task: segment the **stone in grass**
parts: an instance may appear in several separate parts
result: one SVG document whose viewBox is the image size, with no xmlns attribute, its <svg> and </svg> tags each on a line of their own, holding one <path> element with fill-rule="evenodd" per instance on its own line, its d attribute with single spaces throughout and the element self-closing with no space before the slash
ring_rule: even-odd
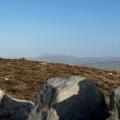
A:
<svg viewBox="0 0 120 120">
<path fill-rule="evenodd" d="M 11 97 L 7 95 L 1 90 L 0 91 L 0 120 L 28 120 L 28 117 L 30 113 L 32 108 L 33 108 L 34 104 L 35 103 L 30 102 L 32 101 L 20 100 L 16 99 Z"/>
<path fill-rule="evenodd" d="M 29 120 L 106 120 L 106 119 L 108 116 L 108 110 L 107 105 L 104 98 L 103 94 L 101 92 L 92 81 L 93 80 L 89 80 L 82 77 L 76 76 L 70 76 L 72 77 L 65 78 L 61 78 L 57 77 L 55 78 L 49 79 L 43 87 L 41 91 L 35 106 L 31 113 L 29 117 Z"/>
</svg>

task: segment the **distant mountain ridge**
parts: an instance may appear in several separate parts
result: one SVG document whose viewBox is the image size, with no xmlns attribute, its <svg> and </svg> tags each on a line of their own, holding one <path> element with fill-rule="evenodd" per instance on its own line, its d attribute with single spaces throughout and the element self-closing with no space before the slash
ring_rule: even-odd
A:
<svg viewBox="0 0 120 120">
<path fill-rule="evenodd" d="M 120 67 L 120 57 L 80 57 L 68 55 L 61 55 L 57 54 L 59 55 L 55 54 L 56 55 L 52 54 L 44 54 L 38 57 L 34 58 L 34 60 L 41 61 L 52 62 L 57 63 L 72 64 L 87 66 L 96 67 L 104 68 L 109 69 L 119 69 Z"/>
</svg>

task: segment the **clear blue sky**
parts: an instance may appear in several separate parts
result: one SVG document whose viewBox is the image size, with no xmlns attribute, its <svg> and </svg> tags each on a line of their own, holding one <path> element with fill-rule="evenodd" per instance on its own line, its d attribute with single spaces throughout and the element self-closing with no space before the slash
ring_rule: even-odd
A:
<svg viewBox="0 0 120 120">
<path fill-rule="evenodd" d="M 27 57 L 38 56 L 42 53 L 57 53 L 74 55 L 81 56 L 120 56 L 120 0 L 0 0 L 0 56 L 9 56 L 7 57 L 16 56 L 23 56 Z"/>
</svg>

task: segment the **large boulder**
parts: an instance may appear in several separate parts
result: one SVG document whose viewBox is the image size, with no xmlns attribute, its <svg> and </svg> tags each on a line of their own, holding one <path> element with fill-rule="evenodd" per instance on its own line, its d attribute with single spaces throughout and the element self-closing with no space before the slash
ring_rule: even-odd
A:
<svg viewBox="0 0 120 120">
<path fill-rule="evenodd" d="M 34 103 L 33 103 L 29 101 L 23 100 L 19 100 L 11 97 L 7 95 L 1 90 L 0 91 L 0 120 L 28 120 L 29 113 L 30 113 L 32 108 L 34 107 Z"/>
<path fill-rule="evenodd" d="M 114 90 L 112 92 L 110 96 L 110 104 L 111 118 L 110 116 L 109 120 L 120 120 L 120 87 L 119 87 Z"/>
<path fill-rule="evenodd" d="M 46 83 L 43 87 L 41 91 L 37 101 L 35 107 L 31 113 L 29 117 L 29 120 L 106 120 L 106 119 L 108 116 L 108 111 L 106 103 L 103 95 L 101 92 L 92 81 L 81 77 L 71 76 L 73 77 L 63 78 L 58 78 L 58 77 L 50 79 Z"/>
</svg>

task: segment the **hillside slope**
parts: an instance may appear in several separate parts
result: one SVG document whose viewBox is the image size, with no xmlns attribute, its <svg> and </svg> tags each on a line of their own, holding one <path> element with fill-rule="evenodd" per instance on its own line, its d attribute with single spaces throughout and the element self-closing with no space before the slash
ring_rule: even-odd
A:
<svg viewBox="0 0 120 120">
<path fill-rule="evenodd" d="M 63 76 L 77 75 L 81 75 L 94 80 L 99 88 L 104 92 L 105 96 L 107 96 L 113 88 L 118 87 L 116 86 L 120 85 L 120 77 L 118 72 L 112 71 L 106 71 L 101 69 L 97 69 L 88 67 L 82 67 L 75 65 L 60 64 L 54 63 L 49 63 L 34 61 L 27 60 L 21 59 L 0 59 L 0 87 L 3 91 L 4 89 L 8 94 L 13 96 L 14 97 L 22 99 L 35 100 L 35 98 L 44 82 L 48 79 L 52 77 L 60 76 L 65 77 Z"/>
</svg>

